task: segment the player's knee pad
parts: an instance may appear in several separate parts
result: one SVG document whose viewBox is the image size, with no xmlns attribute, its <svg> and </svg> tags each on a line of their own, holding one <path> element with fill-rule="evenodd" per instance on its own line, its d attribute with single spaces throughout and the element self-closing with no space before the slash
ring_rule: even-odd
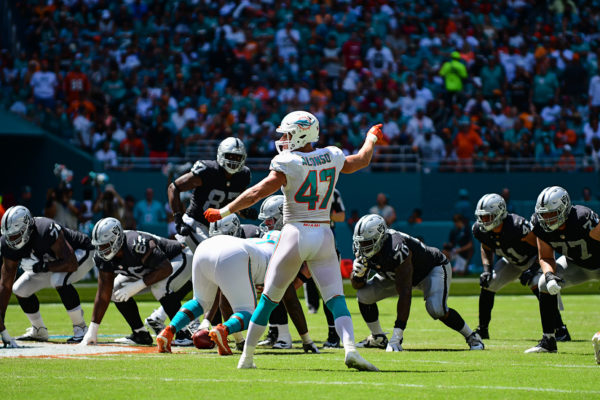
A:
<svg viewBox="0 0 600 400">
<path fill-rule="evenodd" d="M 434 319 L 439 319 L 445 316 L 447 312 L 447 311 L 441 302 L 437 301 L 430 301 L 429 298 L 426 302 L 426 309 L 430 316 Z"/>
<path fill-rule="evenodd" d="M 376 303 L 375 298 L 374 300 L 373 291 L 369 289 L 371 288 L 365 287 L 362 288 L 357 290 L 356 295 L 358 302 L 366 305 L 370 305 Z"/>
<path fill-rule="evenodd" d="M 327 301 L 326 304 L 332 313 L 335 319 L 340 318 L 338 317 L 346 316 L 350 317 L 350 313 L 346 305 L 345 296 L 341 295 L 342 296 L 336 296 Z"/>
<path fill-rule="evenodd" d="M 251 321 L 258 325 L 267 326 L 268 322 L 271 312 L 277 307 L 278 303 L 274 302 L 270 299 L 263 293 L 260 300 L 258 305 L 252 316 Z"/>
</svg>

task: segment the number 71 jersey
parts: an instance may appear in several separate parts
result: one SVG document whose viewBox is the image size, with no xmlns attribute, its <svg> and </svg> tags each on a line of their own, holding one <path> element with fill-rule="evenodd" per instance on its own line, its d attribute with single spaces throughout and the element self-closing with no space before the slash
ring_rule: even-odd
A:
<svg viewBox="0 0 600 400">
<path fill-rule="evenodd" d="M 285 174 L 287 182 L 281 189 L 285 196 L 285 200 L 283 209 L 284 223 L 307 221 L 330 221 L 330 210 L 333 198 L 333 194 L 339 174 L 345 163 L 345 156 L 339 148 L 330 146 L 309 153 L 293 152 L 284 152 L 273 158 L 269 169 Z"/>
</svg>

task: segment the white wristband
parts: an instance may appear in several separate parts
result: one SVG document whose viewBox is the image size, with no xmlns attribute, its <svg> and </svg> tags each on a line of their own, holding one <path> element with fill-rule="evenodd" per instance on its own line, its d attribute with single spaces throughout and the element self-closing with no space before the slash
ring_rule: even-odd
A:
<svg viewBox="0 0 600 400">
<path fill-rule="evenodd" d="M 99 324 L 94 322 L 90 322 L 90 324 L 88 328 L 88 332 L 91 337 L 97 337 L 98 330 L 99 326 Z"/>
<path fill-rule="evenodd" d="M 378 137 L 375 135 L 371 133 L 370 132 L 367 136 L 367 139 L 373 141 L 371 142 L 376 143 L 378 141 Z"/>
<path fill-rule="evenodd" d="M 226 217 L 231 214 L 231 213 L 228 207 L 227 206 L 222 208 L 219 211 L 222 218 Z"/>
</svg>

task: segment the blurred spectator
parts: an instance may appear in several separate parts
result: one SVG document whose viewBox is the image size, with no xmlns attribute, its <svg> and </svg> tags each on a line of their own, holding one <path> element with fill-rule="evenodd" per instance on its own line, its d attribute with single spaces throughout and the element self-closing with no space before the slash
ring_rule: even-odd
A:
<svg viewBox="0 0 600 400">
<path fill-rule="evenodd" d="M 36 103 L 51 109 L 54 108 L 55 102 L 56 89 L 58 85 L 58 80 L 56 74 L 49 70 L 48 60 L 43 60 L 41 64 L 41 70 L 34 73 L 31 77 L 30 85 L 33 89 L 33 93 Z"/>
<path fill-rule="evenodd" d="M 587 186 L 582 189 L 582 196 L 580 200 L 578 201 L 581 203 L 587 203 L 594 202 L 595 200 L 592 195 L 591 189 Z"/>
<path fill-rule="evenodd" d="M 453 265 L 453 273 L 460 275 L 465 275 L 468 271 L 468 267 L 472 256 L 474 252 L 472 233 L 467 219 L 462 214 L 455 214 L 453 218 L 454 228 L 450 231 L 448 241 L 443 247 L 445 253 Z"/>
<path fill-rule="evenodd" d="M 421 136 L 416 138 L 413 143 L 413 151 L 418 152 L 418 153 L 423 161 L 424 172 L 428 173 L 429 172 L 436 169 L 439 164 L 446 156 L 445 147 L 444 143 L 440 137 L 432 133 L 432 131 L 427 131 Z"/>
<path fill-rule="evenodd" d="M 597 114 L 600 110 L 600 68 L 596 70 L 598 72 L 591 79 L 589 83 L 588 95 L 589 97 L 589 106 L 595 108 Z M 600 59 L 598 61 L 600 64 Z"/>
<path fill-rule="evenodd" d="M 562 153 L 558 161 L 558 169 L 562 171 L 571 172 L 576 171 L 576 160 L 571 150 L 571 146 L 567 144 L 562 147 Z"/>
<path fill-rule="evenodd" d="M 136 134 L 132 126 L 126 129 L 126 137 L 119 145 L 119 152 L 121 156 L 128 157 L 142 157 L 145 153 L 145 148 L 143 142 Z"/>
<path fill-rule="evenodd" d="M 506 188 L 503 188 L 500 195 L 504 199 L 506 206 L 507 212 L 510 213 L 515 213 L 515 209 L 514 205 L 511 201 L 510 197 L 511 197 L 510 189 L 505 187 Z"/>
<path fill-rule="evenodd" d="M 151 224 L 157 224 L 162 221 L 165 221 L 166 217 L 164 210 L 160 202 L 154 200 L 154 193 L 152 188 L 147 188 L 145 194 L 145 199 L 137 202 L 134 209 L 134 216 L 138 225 Z"/>
<path fill-rule="evenodd" d="M 297 46 L 300 39 L 300 34 L 298 30 L 293 28 L 293 21 L 288 21 L 282 29 L 278 30 L 275 36 L 275 43 L 278 49 L 278 53 L 286 62 L 290 57 L 292 55 L 298 55 L 298 51 Z"/>
<path fill-rule="evenodd" d="M 74 199 L 72 199 L 73 194 L 73 190 L 70 184 L 61 183 L 56 190 L 52 190 L 47 198 L 47 202 L 44 212 L 44 216 L 53 219 L 62 226 L 74 230 L 78 230 L 78 216 L 80 212 Z"/>
<path fill-rule="evenodd" d="M 90 90 L 90 84 L 87 75 L 81 71 L 81 61 L 78 60 L 73 63 L 72 69 L 66 76 L 63 82 L 63 89 L 65 93 L 67 103 L 70 104 L 76 100 L 82 100 L 86 97 Z"/>
<path fill-rule="evenodd" d="M 415 208 L 411 213 L 408 218 L 407 222 L 412 225 L 415 224 L 419 224 L 423 222 L 422 217 L 422 210 L 419 208 Z"/>
<path fill-rule="evenodd" d="M 476 147 L 481 146 L 483 143 L 481 138 L 475 129 L 474 125 L 470 124 L 468 118 L 462 118 L 459 122 L 459 130 L 453 142 L 454 146 L 456 149 L 456 155 L 458 158 L 458 170 L 463 170 L 472 171 L 472 160 L 475 153 Z"/>
<path fill-rule="evenodd" d="M 463 80 L 467 79 L 468 76 L 466 67 L 461 61 L 460 52 L 454 51 L 451 54 L 451 60 L 447 61 L 443 64 L 439 74 L 443 77 L 445 82 L 446 96 L 445 100 L 448 105 L 452 104 L 455 99 L 456 95 L 460 93 L 463 89 Z"/>
<path fill-rule="evenodd" d="M 122 221 L 123 229 L 132 230 L 136 230 L 137 225 L 134 213 L 135 205 L 135 199 L 130 195 L 125 196 L 125 203 L 123 212 Z"/>
<path fill-rule="evenodd" d="M 433 121 L 429 117 L 424 114 L 424 108 L 420 107 L 416 109 L 416 114 L 409 120 L 407 125 L 406 132 L 409 135 L 415 140 L 421 137 L 423 137 L 426 132 L 432 132 L 434 129 Z"/>
<path fill-rule="evenodd" d="M 365 60 L 368 62 L 370 71 L 375 78 L 380 78 L 382 74 L 395 72 L 395 64 L 394 57 L 390 49 L 383 45 L 383 40 L 379 37 L 374 37 L 373 46 L 366 52 Z"/>
<path fill-rule="evenodd" d="M 109 166 L 112 167 L 117 167 L 117 155 L 115 151 L 111 149 L 111 141 L 107 139 L 102 142 L 102 146 L 95 154 L 95 158 L 103 164 L 105 168 Z"/>
<path fill-rule="evenodd" d="M 377 204 L 369 209 L 369 213 L 373 214 L 377 214 L 383 217 L 388 227 L 390 227 L 396 220 L 396 213 L 393 207 L 388 204 L 387 196 L 383 193 L 379 193 L 377 196 Z"/>
<path fill-rule="evenodd" d="M 470 220 L 473 214 L 473 207 L 469 199 L 469 194 L 467 189 L 461 188 L 458 192 L 458 199 L 454 205 L 454 213 L 462 216 L 468 221 Z"/>
<path fill-rule="evenodd" d="M 98 196 L 93 206 L 93 212 L 101 214 L 102 218 L 112 217 L 122 221 L 125 203 L 112 184 L 107 184 L 103 192 L 99 185 L 96 188 Z"/>
<path fill-rule="evenodd" d="M 590 117 L 590 121 L 584 125 L 583 131 L 585 136 L 585 144 L 592 144 L 593 139 L 600 139 L 600 126 L 597 114 Z"/>
</svg>

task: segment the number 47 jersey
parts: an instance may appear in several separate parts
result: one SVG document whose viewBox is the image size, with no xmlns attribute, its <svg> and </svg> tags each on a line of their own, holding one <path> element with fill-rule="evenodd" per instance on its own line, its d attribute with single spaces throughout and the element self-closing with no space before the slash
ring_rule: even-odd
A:
<svg viewBox="0 0 600 400">
<path fill-rule="evenodd" d="M 285 200 L 283 209 L 284 223 L 307 221 L 329 221 L 331 204 L 333 199 L 333 194 L 339 174 L 345 163 L 345 156 L 339 148 L 330 146 L 309 153 L 293 152 L 284 152 L 273 158 L 269 169 L 285 174 L 287 182 L 285 186 L 281 188 L 285 196 Z"/>
<path fill-rule="evenodd" d="M 545 231 L 541 226 L 535 213 L 531 219 L 533 227 L 533 233 L 542 240 L 549 244 L 553 249 L 580 267 L 592 270 L 600 269 L 600 242 L 593 239 L 589 236 L 590 231 L 599 224 L 599 216 L 593 211 L 585 206 L 575 205 L 571 209 L 565 224 L 565 229 L 560 229 L 550 232 Z"/>
</svg>

